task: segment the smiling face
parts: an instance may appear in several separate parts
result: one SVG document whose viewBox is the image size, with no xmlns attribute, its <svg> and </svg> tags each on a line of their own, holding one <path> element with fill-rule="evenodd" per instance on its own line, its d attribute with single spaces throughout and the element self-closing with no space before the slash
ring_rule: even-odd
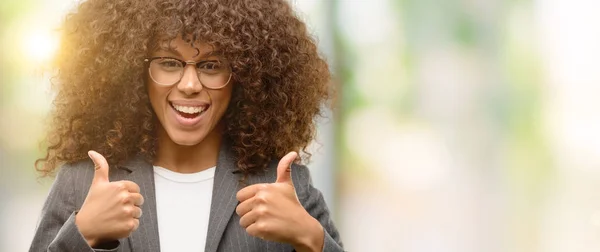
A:
<svg viewBox="0 0 600 252">
<path fill-rule="evenodd" d="M 203 43 L 197 43 L 191 44 L 178 37 L 170 43 L 170 49 L 158 49 L 150 56 L 154 58 L 149 64 L 149 73 L 147 77 L 149 99 L 159 122 L 158 132 L 159 142 L 168 141 L 180 146 L 194 146 L 202 143 L 209 138 L 213 139 L 220 138 L 222 133 L 219 125 L 231 99 L 232 89 L 230 66 L 215 52 L 213 47 Z M 217 88 L 227 84 L 219 89 L 209 89 L 209 87 Z M 181 68 L 183 72 L 178 72 Z"/>
</svg>

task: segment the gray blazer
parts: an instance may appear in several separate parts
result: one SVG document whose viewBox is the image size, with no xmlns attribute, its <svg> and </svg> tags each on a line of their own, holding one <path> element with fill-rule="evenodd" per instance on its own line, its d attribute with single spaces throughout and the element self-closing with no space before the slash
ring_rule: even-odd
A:
<svg viewBox="0 0 600 252">
<path fill-rule="evenodd" d="M 140 158 L 134 158 L 123 165 L 111 167 L 109 177 L 111 181 L 129 180 L 138 184 L 145 199 L 142 209 L 139 228 L 127 238 L 120 239 L 113 249 L 91 249 L 75 226 L 75 215 L 86 197 L 94 175 L 93 162 L 83 161 L 61 167 L 44 205 L 39 223 L 29 251 L 71 251 L 75 252 L 86 251 L 154 252 L 160 251 L 157 221 L 154 177 L 152 165 Z M 215 172 L 213 194 L 205 250 L 206 252 L 261 251 L 293 251 L 293 247 L 288 244 L 267 241 L 250 236 L 239 224 L 240 217 L 234 212 L 237 205 L 236 193 L 242 187 L 239 183 L 240 173 L 233 173 L 236 169 L 235 160 L 224 142 L 220 151 Z M 292 178 L 299 199 L 304 208 L 321 223 L 325 231 L 323 251 L 343 251 L 338 231 L 332 222 L 321 192 L 312 186 L 309 170 L 305 166 L 292 165 Z M 277 161 L 270 163 L 267 173 L 247 177 L 245 184 L 249 184 L 275 182 Z"/>
</svg>

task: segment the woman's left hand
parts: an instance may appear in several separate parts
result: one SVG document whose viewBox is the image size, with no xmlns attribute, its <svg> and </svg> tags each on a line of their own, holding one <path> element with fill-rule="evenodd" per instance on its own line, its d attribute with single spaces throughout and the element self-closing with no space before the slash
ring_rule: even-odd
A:
<svg viewBox="0 0 600 252">
<path fill-rule="evenodd" d="M 321 251 L 323 246 L 324 238 L 324 230 L 320 223 L 305 210 L 299 201 L 291 177 L 291 165 L 298 155 L 296 152 L 290 152 L 281 159 L 277 168 L 277 180 L 273 183 L 255 184 L 244 188 L 237 193 L 237 198 L 240 202 L 236 209 L 236 213 L 241 217 L 240 224 L 251 235 L 266 240 L 287 243 L 292 245 L 298 251 Z"/>
</svg>

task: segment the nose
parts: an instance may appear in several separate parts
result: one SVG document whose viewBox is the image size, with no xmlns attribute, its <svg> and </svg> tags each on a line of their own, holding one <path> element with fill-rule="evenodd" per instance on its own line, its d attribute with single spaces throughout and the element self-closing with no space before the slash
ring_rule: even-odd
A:
<svg viewBox="0 0 600 252">
<path fill-rule="evenodd" d="M 194 65 L 190 64 L 185 67 L 184 66 L 183 75 L 180 81 L 177 85 L 177 87 L 179 90 L 187 95 L 192 95 L 200 92 L 203 88 L 200 82 L 198 74 Z"/>
</svg>

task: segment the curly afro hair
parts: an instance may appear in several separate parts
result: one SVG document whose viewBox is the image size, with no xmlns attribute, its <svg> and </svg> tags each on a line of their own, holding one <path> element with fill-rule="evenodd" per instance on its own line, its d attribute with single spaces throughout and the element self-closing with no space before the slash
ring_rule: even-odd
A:
<svg viewBox="0 0 600 252">
<path fill-rule="evenodd" d="M 156 119 L 149 102 L 145 81 L 146 69 L 143 59 L 155 48 L 180 36 L 191 42 L 200 40 L 219 49 L 232 64 L 234 86 L 231 103 L 224 117 L 226 123 L 224 136 L 230 143 L 239 168 L 245 174 L 254 173 L 265 168 L 269 162 L 292 150 L 304 152 L 303 158 L 311 157 L 306 148 L 315 135 L 315 119 L 329 98 L 330 90 L 330 73 L 326 61 L 319 55 L 316 43 L 309 34 L 305 25 L 295 14 L 289 3 L 284 0 L 88 0 L 81 3 L 74 12 L 67 15 L 62 28 L 61 44 L 53 67 L 58 70 L 51 85 L 56 94 L 49 120 L 46 155 L 36 161 L 36 169 L 44 175 L 49 175 L 60 165 L 86 159 L 88 150 L 93 149 L 103 154 L 111 164 L 119 164 L 139 153 L 151 161 L 156 152 Z"/>
</svg>

